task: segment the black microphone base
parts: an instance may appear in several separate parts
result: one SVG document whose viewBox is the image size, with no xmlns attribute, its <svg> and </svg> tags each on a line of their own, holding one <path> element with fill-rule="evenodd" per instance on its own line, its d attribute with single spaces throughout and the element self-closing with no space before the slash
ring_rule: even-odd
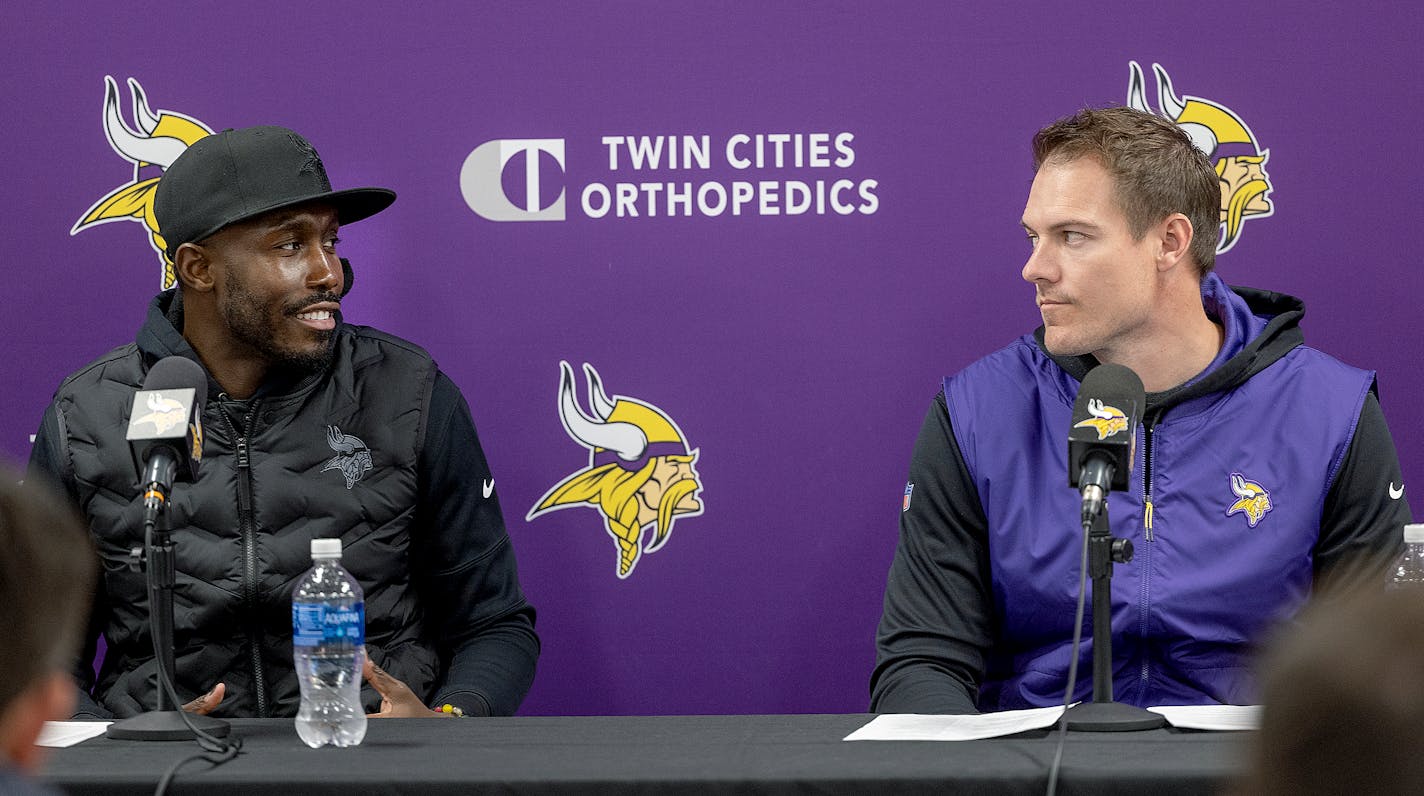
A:
<svg viewBox="0 0 1424 796">
<path fill-rule="evenodd" d="M 181 741 L 192 740 L 195 736 L 185 723 L 179 711 L 152 711 L 112 723 L 104 734 L 110 739 L 151 741 Z M 215 737 L 226 737 L 230 731 L 230 725 L 224 720 L 198 714 L 191 714 L 187 717 L 197 729 Z"/>
<path fill-rule="evenodd" d="M 1098 732 L 1120 732 L 1156 729 L 1166 726 L 1166 719 L 1161 715 L 1135 706 L 1114 702 L 1086 702 L 1074 706 L 1066 711 L 1067 729 L 1075 731 Z"/>
</svg>

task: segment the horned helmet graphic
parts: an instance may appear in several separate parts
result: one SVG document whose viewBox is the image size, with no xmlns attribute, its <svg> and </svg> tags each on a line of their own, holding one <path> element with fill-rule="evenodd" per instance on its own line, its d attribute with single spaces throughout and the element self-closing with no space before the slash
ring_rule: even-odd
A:
<svg viewBox="0 0 1424 796">
<path fill-rule="evenodd" d="M 111 147 L 133 166 L 132 178 L 96 202 L 83 214 L 70 231 L 71 236 L 100 224 L 116 221 L 133 221 L 143 223 L 149 233 L 149 242 L 157 254 L 162 269 L 161 288 L 168 289 L 177 282 L 154 211 L 154 197 L 160 175 L 154 172 L 167 169 L 186 148 L 214 131 L 201 122 L 189 116 L 168 110 L 152 111 L 142 86 L 133 77 L 126 80 L 130 91 L 132 112 L 137 129 L 131 128 L 121 115 L 118 85 L 112 76 L 106 76 L 103 109 L 103 129 Z"/>
<path fill-rule="evenodd" d="M 1158 111 L 1154 112 L 1147 103 L 1145 81 L 1141 67 L 1135 61 L 1131 63 L 1127 104 L 1137 110 L 1157 115 L 1175 122 L 1212 163 L 1218 176 L 1221 190 L 1220 221 L 1223 227 L 1217 253 L 1228 251 L 1238 240 L 1245 220 L 1272 216 L 1274 205 L 1268 197 L 1274 188 L 1264 168 L 1270 150 L 1261 148 L 1254 134 L 1234 111 L 1216 102 L 1188 95 L 1181 98 L 1175 93 L 1168 72 L 1158 64 L 1153 64 L 1158 90 Z"/>
<path fill-rule="evenodd" d="M 163 397 L 160 392 L 152 392 L 147 396 L 146 405 L 148 412 L 134 419 L 133 423 L 153 423 L 157 434 L 161 435 L 185 422 L 187 413 L 184 404 L 171 398 Z"/>
<path fill-rule="evenodd" d="M 1258 483 L 1248 480 L 1241 473 L 1232 473 L 1230 477 L 1230 487 L 1237 499 L 1226 511 L 1227 517 L 1241 512 L 1246 515 L 1249 527 L 1254 528 L 1273 507 L 1267 490 Z"/>
<path fill-rule="evenodd" d="M 1089 399 L 1087 406 L 1088 410 L 1092 417 L 1074 424 L 1074 428 L 1094 428 L 1098 434 L 1098 439 L 1102 440 L 1127 429 L 1128 421 L 1125 413 L 1116 407 L 1104 405 L 1101 399 Z"/>
<path fill-rule="evenodd" d="M 351 489 L 373 465 L 371 450 L 361 439 L 353 435 L 345 434 L 336 425 L 326 426 L 328 444 L 337 454 L 325 461 L 320 471 L 337 470 L 344 476 L 347 488 Z"/>
<path fill-rule="evenodd" d="M 589 364 L 584 364 L 591 415 L 578 406 L 574 394 L 575 376 L 570 363 L 560 362 L 561 377 L 558 401 L 560 418 L 570 438 L 589 449 L 589 464 L 550 489 L 527 514 L 527 521 L 551 511 L 580 506 L 596 508 L 602 513 L 605 529 L 618 548 L 617 576 L 624 580 L 633 572 L 643 553 L 653 553 L 667 543 L 677 518 L 702 515 L 701 480 L 694 466 L 699 450 L 690 449 L 680 428 L 666 413 L 649 403 L 617 394 L 612 400 L 604 392 L 598 372 Z M 644 545 L 643 538 L 646 529 L 653 529 L 652 538 Z"/>
</svg>

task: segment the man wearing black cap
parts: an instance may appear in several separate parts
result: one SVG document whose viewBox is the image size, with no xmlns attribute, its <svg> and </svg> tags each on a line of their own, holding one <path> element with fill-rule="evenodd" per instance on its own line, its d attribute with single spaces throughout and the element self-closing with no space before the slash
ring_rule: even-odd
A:
<svg viewBox="0 0 1424 796">
<path fill-rule="evenodd" d="M 465 399 L 422 348 L 376 330 L 341 322 L 340 304 L 351 283 L 351 267 L 336 254 L 338 228 L 378 213 L 395 201 L 394 192 L 373 187 L 332 192 L 321 158 L 304 138 L 281 127 L 227 130 L 196 142 L 168 168 L 156 189 L 155 213 L 180 289 L 157 296 L 134 343 L 116 349 L 65 380 L 45 414 L 30 464 L 60 481 L 87 517 L 105 566 L 92 617 L 88 654 L 101 633 L 108 647 L 96 679 L 85 657 L 78 669 L 81 717 L 129 716 L 155 706 L 155 664 L 148 631 L 144 576 L 128 568 L 129 550 L 141 543 L 141 502 L 123 433 L 134 393 L 153 364 L 168 355 L 199 361 L 209 376 L 201 466 L 195 482 L 175 488 L 167 512 L 178 552 L 174 593 L 177 688 L 192 710 L 230 716 L 290 716 L 300 701 L 292 660 L 290 601 L 293 584 L 309 565 L 310 538 L 341 537 L 344 564 L 363 586 L 366 602 L 367 708 L 379 715 L 509 715 L 530 687 L 539 646 L 484 456 Z"/>
</svg>

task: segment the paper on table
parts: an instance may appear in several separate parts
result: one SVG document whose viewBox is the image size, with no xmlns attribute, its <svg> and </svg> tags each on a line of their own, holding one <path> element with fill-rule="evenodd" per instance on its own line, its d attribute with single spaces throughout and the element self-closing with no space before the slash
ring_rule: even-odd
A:
<svg viewBox="0 0 1424 796">
<path fill-rule="evenodd" d="M 879 740 L 918 740 L 941 741 L 973 740 L 996 737 L 1052 726 L 1063 713 L 1063 706 L 1051 707 L 971 715 L 942 715 L 892 714 L 880 715 L 842 740 L 848 741 Z"/>
<path fill-rule="evenodd" d="M 1236 731 L 1257 729 L 1260 724 L 1261 705 L 1246 706 L 1230 705 L 1195 705 L 1191 706 L 1160 706 L 1147 708 L 1152 711 L 1163 715 L 1172 726 L 1185 729 Z"/>
<path fill-rule="evenodd" d="M 101 735 L 112 722 L 102 721 L 66 721 L 62 722 L 46 722 L 34 745 L 45 747 L 61 748 L 75 745 L 85 740 Z"/>
</svg>

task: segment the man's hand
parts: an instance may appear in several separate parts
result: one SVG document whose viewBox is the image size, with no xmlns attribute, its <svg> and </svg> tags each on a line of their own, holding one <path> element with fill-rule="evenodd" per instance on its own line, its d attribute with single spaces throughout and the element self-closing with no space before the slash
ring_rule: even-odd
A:
<svg viewBox="0 0 1424 796">
<path fill-rule="evenodd" d="M 183 705 L 182 710 L 205 716 L 220 705 L 225 695 L 225 683 L 218 683 L 208 692 Z"/>
<path fill-rule="evenodd" d="M 405 717 L 426 717 L 447 715 L 430 709 L 423 702 L 407 685 L 390 675 L 371 661 L 368 656 L 363 667 L 363 677 L 382 697 L 379 713 L 368 714 L 368 718 Z"/>
</svg>

